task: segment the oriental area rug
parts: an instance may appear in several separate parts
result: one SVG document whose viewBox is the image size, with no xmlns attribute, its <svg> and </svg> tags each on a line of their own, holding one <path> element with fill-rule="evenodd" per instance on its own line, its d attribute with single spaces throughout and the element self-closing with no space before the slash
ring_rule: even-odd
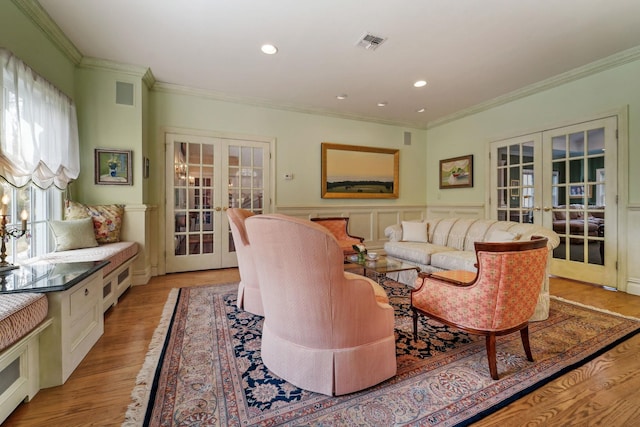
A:
<svg viewBox="0 0 640 427">
<path fill-rule="evenodd" d="M 535 362 L 526 361 L 519 333 L 498 338 L 497 354 L 500 379 L 494 382 L 489 375 L 484 338 L 464 333 L 421 316 L 419 341 L 413 341 L 408 287 L 388 280 L 384 284 L 395 310 L 397 375 L 374 387 L 344 396 L 332 397 L 300 389 L 274 375 L 263 365 L 260 355 L 262 318 L 236 308 L 237 284 L 172 289 L 132 396 L 123 426 L 387 426 L 463 426 L 479 420 L 555 378 L 587 362 L 640 331 L 640 321 L 553 298 L 548 321 L 530 323 L 530 340 Z"/>
</svg>

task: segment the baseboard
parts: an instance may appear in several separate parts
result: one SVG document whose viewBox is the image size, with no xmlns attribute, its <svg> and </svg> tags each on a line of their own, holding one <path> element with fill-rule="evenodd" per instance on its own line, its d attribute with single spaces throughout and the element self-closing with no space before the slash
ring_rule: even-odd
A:
<svg viewBox="0 0 640 427">
<path fill-rule="evenodd" d="M 640 296 L 640 279 L 634 278 L 629 278 L 627 282 L 627 284 L 626 293 L 638 296 Z"/>
</svg>

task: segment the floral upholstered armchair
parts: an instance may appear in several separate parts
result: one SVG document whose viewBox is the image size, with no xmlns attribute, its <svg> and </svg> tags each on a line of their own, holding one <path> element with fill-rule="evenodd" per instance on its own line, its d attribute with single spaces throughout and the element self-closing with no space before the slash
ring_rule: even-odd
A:
<svg viewBox="0 0 640 427">
<path fill-rule="evenodd" d="M 349 255 L 357 253 L 353 248 L 354 244 L 359 244 L 365 241 L 363 237 L 350 235 L 348 231 L 349 217 L 332 217 L 330 218 L 311 218 L 312 221 L 328 229 L 338 241 L 339 245 L 343 251 L 344 255 Z"/>
<path fill-rule="evenodd" d="M 478 266 L 478 275 L 467 272 L 420 273 L 411 294 L 411 308 L 413 312 L 414 339 L 418 340 L 417 321 L 420 314 L 470 333 L 486 336 L 486 348 L 490 374 L 493 379 L 498 379 L 496 352 L 496 337 L 519 331 L 528 360 L 533 361 L 529 342 L 528 325 L 536 306 L 548 259 L 547 239 L 535 235 L 531 240 L 502 243 L 475 243 Z"/>
</svg>

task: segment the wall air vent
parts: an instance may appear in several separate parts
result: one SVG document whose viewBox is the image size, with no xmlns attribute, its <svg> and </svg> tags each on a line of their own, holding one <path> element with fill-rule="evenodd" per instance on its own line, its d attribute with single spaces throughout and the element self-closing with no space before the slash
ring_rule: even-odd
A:
<svg viewBox="0 0 640 427">
<path fill-rule="evenodd" d="M 356 46 L 362 47 L 368 50 L 374 50 L 382 44 L 386 39 L 386 38 L 368 33 L 365 33 L 358 42 Z"/>
</svg>

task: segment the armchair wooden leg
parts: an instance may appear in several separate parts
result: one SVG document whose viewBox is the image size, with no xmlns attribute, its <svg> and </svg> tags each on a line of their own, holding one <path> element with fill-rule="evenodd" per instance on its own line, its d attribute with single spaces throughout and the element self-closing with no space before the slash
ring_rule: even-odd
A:
<svg viewBox="0 0 640 427">
<path fill-rule="evenodd" d="M 495 380 L 499 380 L 497 369 L 496 343 L 496 338 L 495 334 L 491 333 L 486 336 L 486 349 L 489 367 L 491 377 Z"/>
<path fill-rule="evenodd" d="M 418 336 L 417 332 L 417 328 L 418 316 L 417 310 L 412 307 L 413 317 L 413 335 L 414 341 L 417 341 Z"/>
<path fill-rule="evenodd" d="M 529 334 L 528 325 L 526 327 L 520 330 L 520 333 L 524 349 L 528 360 L 532 362 L 534 361 L 531 350 L 529 338 Z"/>
</svg>

